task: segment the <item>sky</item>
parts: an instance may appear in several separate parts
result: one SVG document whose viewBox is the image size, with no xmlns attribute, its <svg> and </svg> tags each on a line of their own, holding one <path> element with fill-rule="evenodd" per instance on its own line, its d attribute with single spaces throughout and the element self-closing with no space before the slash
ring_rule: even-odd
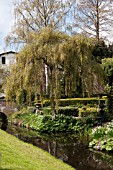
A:
<svg viewBox="0 0 113 170">
<path fill-rule="evenodd" d="M 5 40 L 4 42 L 6 36 L 9 34 L 10 34 L 12 26 L 13 26 L 14 22 L 14 8 L 13 4 L 14 0 L 0 0 L 0 53 L 12 50 L 11 47 L 6 47 L 5 42 Z M 107 37 L 107 38 L 111 40 L 111 37 Z"/>
<path fill-rule="evenodd" d="M 5 41 L 4 40 L 7 35 L 11 32 L 11 28 L 13 25 L 14 21 L 14 17 L 13 13 L 14 15 L 13 8 L 13 0 L 0 0 L 0 53 L 5 52 L 10 50 L 12 50 L 7 47 L 6 49 Z"/>
</svg>

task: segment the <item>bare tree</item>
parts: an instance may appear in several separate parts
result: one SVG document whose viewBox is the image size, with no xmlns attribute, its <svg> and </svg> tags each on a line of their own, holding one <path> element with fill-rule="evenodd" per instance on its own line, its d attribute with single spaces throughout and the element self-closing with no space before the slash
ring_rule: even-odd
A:
<svg viewBox="0 0 113 170">
<path fill-rule="evenodd" d="M 42 28 L 44 27 L 48 27 L 48 26 L 54 29 L 60 28 L 65 25 L 64 24 L 65 19 L 70 10 L 72 5 L 71 1 L 67 0 L 28 0 L 24 0 L 18 1 L 20 0 L 15 0 L 14 7 L 15 20 L 15 24 L 13 28 L 12 34 L 9 35 L 11 36 L 7 36 L 6 40 L 8 43 L 10 39 L 10 42 L 12 38 L 13 42 L 17 41 L 17 40 L 21 42 L 25 42 L 30 40 L 31 42 L 31 37 L 29 37 L 29 32 L 34 32 L 38 31 Z"/>
<path fill-rule="evenodd" d="M 79 30 L 88 34 L 92 36 L 96 37 L 97 42 L 99 42 L 100 38 L 104 37 L 105 39 L 105 33 L 110 33 L 111 30 L 113 26 L 113 19 L 112 15 L 113 11 L 113 2 L 109 0 L 78 0 L 76 4 L 76 7 L 74 15 L 74 26 L 79 28 Z"/>
</svg>

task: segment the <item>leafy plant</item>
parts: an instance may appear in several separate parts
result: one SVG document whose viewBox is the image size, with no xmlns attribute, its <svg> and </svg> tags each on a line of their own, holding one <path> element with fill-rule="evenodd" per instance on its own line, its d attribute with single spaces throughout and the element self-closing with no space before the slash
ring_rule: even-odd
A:
<svg viewBox="0 0 113 170">
<path fill-rule="evenodd" d="M 97 127 L 93 129 L 92 128 L 92 133 L 91 134 L 93 138 L 98 139 L 104 136 L 105 134 L 105 128 L 100 126 Z"/>
<path fill-rule="evenodd" d="M 85 118 L 81 119 L 78 119 L 74 117 L 70 116 L 66 116 L 63 114 L 59 114 L 53 119 L 51 115 L 41 115 L 28 112 L 26 113 L 20 114 L 20 111 L 18 116 L 18 114 L 15 115 L 16 123 L 17 121 L 19 125 L 20 120 L 22 122 L 22 126 L 29 128 L 34 129 L 40 132 L 46 133 L 59 132 L 76 132 L 85 131 L 83 130 L 87 127 L 88 129 L 93 123 L 93 119 L 90 117 Z"/>
<path fill-rule="evenodd" d="M 102 127 L 100 126 L 93 129 L 92 130 L 91 134 L 92 140 L 89 144 L 89 148 L 90 147 L 97 150 L 101 150 L 112 151 L 113 149 L 113 122 L 111 122 L 106 125 Z"/>
</svg>

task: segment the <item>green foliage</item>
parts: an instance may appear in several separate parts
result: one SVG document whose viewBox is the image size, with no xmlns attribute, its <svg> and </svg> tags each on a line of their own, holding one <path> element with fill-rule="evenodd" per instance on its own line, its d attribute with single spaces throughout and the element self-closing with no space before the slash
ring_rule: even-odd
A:
<svg viewBox="0 0 113 170">
<path fill-rule="evenodd" d="M 112 110 L 113 106 L 113 58 L 106 58 L 102 60 L 102 67 L 105 73 L 106 79 L 106 85 L 107 83 L 106 87 L 106 91 L 108 94 L 108 104 L 107 102 L 108 109 L 110 114 L 113 114 L 113 108 Z"/>
<path fill-rule="evenodd" d="M 113 137 L 113 122 L 109 123 L 108 123 L 105 128 L 105 134 L 111 138 Z"/>
<path fill-rule="evenodd" d="M 34 33 L 30 32 L 28 36 L 32 39 L 31 43 L 27 44 L 20 52 L 17 56 L 17 64 L 12 67 L 11 73 L 7 80 L 6 89 L 6 100 L 16 100 L 20 104 L 27 103 L 32 103 L 32 100 L 36 102 L 39 98 L 43 104 L 43 97 L 48 91 L 50 102 L 51 109 L 54 116 L 56 111 L 58 110 L 60 96 L 63 88 L 63 95 L 70 97 L 77 94 L 77 91 L 83 95 L 81 96 L 90 96 L 93 94 L 94 80 L 96 76 L 97 81 L 101 82 L 100 69 L 102 68 L 92 59 L 92 40 L 85 36 L 79 35 L 71 37 L 59 31 L 53 31 L 50 27 L 41 29 L 38 33 Z M 47 69 L 46 72 L 47 74 L 45 75 L 45 64 Z M 46 83 L 44 78 L 47 77 L 47 84 Z M 47 89 L 44 87 L 48 85 Z M 62 101 L 60 101 L 62 107 Z M 69 105 L 74 105 L 70 103 Z"/>
<path fill-rule="evenodd" d="M 97 97 L 93 98 L 94 97 L 90 98 L 72 98 L 64 99 L 60 99 L 59 104 L 59 106 L 72 106 L 70 105 L 81 107 L 85 104 L 92 106 L 94 106 L 98 104 L 98 98 Z M 44 100 L 44 104 L 43 102 L 44 106 L 49 106 L 50 105 L 50 101 L 48 100 Z M 101 104 L 104 104 L 106 100 L 106 98 L 101 98 L 103 99 L 100 99 Z"/>
<path fill-rule="evenodd" d="M 22 111 L 23 114 L 17 114 L 11 118 L 13 118 L 13 120 L 12 121 L 17 123 L 22 122 L 21 126 L 22 126 L 36 130 L 40 132 L 46 133 L 61 132 L 82 132 L 87 126 L 87 128 L 93 126 L 95 122 L 94 121 L 92 117 L 82 118 L 84 119 L 78 119 L 70 116 L 66 116 L 62 114 L 59 114 L 53 119 L 51 115 L 42 115 L 34 114 L 29 112 L 26 113 Z"/>
<path fill-rule="evenodd" d="M 83 118 L 82 120 L 85 126 L 89 127 L 93 127 L 96 123 L 95 119 L 90 115 L 88 116 Z"/>
<path fill-rule="evenodd" d="M 6 79 L 9 74 L 9 71 L 2 68 L 0 68 L 0 93 L 4 93 L 6 83 Z"/>
<path fill-rule="evenodd" d="M 87 105 L 88 106 L 84 106 L 80 108 L 79 109 L 79 116 L 84 117 L 90 116 L 97 121 L 97 124 L 100 119 L 101 119 L 100 108 L 98 108 L 98 104 L 96 107 L 91 107 Z M 111 119 L 111 117 L 109 116 L 107 108 L 106 107 L 103 109 L 104 113 L 104 121 L 109 120 L 107 119 Z"/>
<path fill-rule="evenodd" d="M 43 107 L 43 113 L 46 115 L 50 115 L 51 114 L 51 110 L 50 106 L 46 107 Z"/>
<path fill-rule="evenodd" d="M 97 43 L 94 45 L 92 53 L 97 62 L 101 63 L 102 59 L 105 58 L 111 57 L 112 53 L 112 52 L 109 48 L 109 46 L 108 48 L 104 41 L 101 41 L 100 39 L 99 43 Z"/>
<path fill-rule="evenodd" d="M 113 150 L 113 122 L 111 122 L 106 125 L 102 127 L 100 126 L 93 129 L 92 130 L 91 134 L 92 140 L 89 144 L 89 147 L 92 147 L 93 149 L 100 150 L 105 150 L 109 151 Z"/>
<path fill-rule="evenodd" d="M 58 114 L 63 114 L 67 116 L 73 116 L 77 117 L 78 115 L 79 110 L 78 109 L 77 107 L 73 107 L 69 106 L 70 107 L 60 107 L 58 111 Z"/>
<path fill-rule="evenodd" d="M 70 107 L 59 107 L 57 114 L 62 114 L 66 116 L 73 116 L 77 117 L 78 115 L 78 113 L 79 111 L 77 107 L 68 106 Z M 44 114 L 46 114 L 46 115 L 51 113 L 51 108 L 49 107 L 44 107 L 43 110 Z"/>
<path fill-rule="evenodd" d="M 84 117 L 85 115 L 85 117 L 90 115 L 91 116 L 94 118 L 96 118 L 97 117 L 98 111 L 96 107 L 82 106 L 84 107 L 79 108 L 79 116 Z"/>
<path fill-rule="evenodd" d="M 102 67 L 104 71 L 106 76 L 108 77 L 113 75 L 113 58 L 106 58 L 102 60 Z"/>
<path fill-rule="evenodd" d="M 60 49 L 60 45 L 65 42 L 68 38 L 68 35 L 65 35 L 65 34 L 58 31 L 54 31 L 50 28 L 43 28 L 38 34 L 36 33 L 30 35 L 32 38 L 32 43 L 25 46 L 18 55 L 17 58 L 17 64 L 12 68 L 10 77 L 8 78 L 6 89 L 7 99 L 16 99 L 17 102 L 21 104 L 25 102 L 30 103 L 32 102 L 33 95 L 34 97 L 34 101 L 36 102 L 39 95 L 42 103 L 43 99 L 43 94 L 46 93 L 46 89 L 44 89 L 44 85 L 46 85 L 44 80 L 44 76 L 47 76 L 48 82 L 48 86 L 50 97 L 49 95 L 51 106 L 52 112 L 54 115 L 55 110 L 58 106 L 58 98 L 60 98 L 60 81 L 62 73 L 62 63 L 64 60 L 61 53 Z M 47 75 L 45 75 L 45 64 L 47 68 Z M 54 100 L 56 100 L 56 102 L 54 105 Z M 13 92 L 13 96 L 11 95 Z"/>
<path fill-rule="evenodd" d="M 100 139 L 96 140 L 98 139 L 94 139 L 89 143 L 89 147 L 90 147 L 96 150 L 100 150 L 103 151 L 101 150 L 112 151 L 113 149 L 113 138 L 106 139 L 102 138 L 99 140 Z"/>
<path fill-rule="evenodd" d="M 100 126 L 97 127 L 93 129 L 92 128 L 92 133 L 91 134 L 93 138 L 98 139 L 104 136 L 105 134 L 105 128 Z"/>
</svg>

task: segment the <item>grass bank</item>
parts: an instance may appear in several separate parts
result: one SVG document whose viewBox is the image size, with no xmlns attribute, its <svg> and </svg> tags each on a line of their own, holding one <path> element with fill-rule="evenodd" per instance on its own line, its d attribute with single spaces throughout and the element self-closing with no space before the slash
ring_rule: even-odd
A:
<svg viewBox="0 0 113 170">
<path fill-rule="evenodd" d="M 61 170 L 74 170 L 74 168 L 73 168 L 59 160 L 58 160 L 46 152 L 41 149 L 34 146 L 21 141 L 15 137 L 1 130 L 0 131 L 0 170 L 56 170 L 60 169 Z"/>
</svg>

